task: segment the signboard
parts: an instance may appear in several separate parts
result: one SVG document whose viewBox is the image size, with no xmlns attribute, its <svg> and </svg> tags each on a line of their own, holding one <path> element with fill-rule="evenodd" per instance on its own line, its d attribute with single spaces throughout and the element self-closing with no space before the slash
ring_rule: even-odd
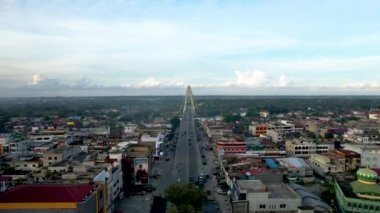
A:
<svg viewBox="0 0 380 213">
<path fill-rule="evenodd" d="M 148 162 L 148 158 L 135 158 L 134 161 L 134 181 L 135 185 L 141 185 L 148 184 L 149 182 L 149 177 Z"/>
</svg>

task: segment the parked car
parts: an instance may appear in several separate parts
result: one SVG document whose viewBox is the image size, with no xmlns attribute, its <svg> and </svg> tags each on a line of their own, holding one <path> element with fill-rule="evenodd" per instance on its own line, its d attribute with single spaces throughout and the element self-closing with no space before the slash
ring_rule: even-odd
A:
<svg viewBox="0 0 380 213">
<path fill-rule="evenodd" d="M 152 192 L 156 190 L 156 187 L 150 184 L 148 185 L 147 185 L 143 187 L 144 191 L 148 192 Z"/>
<path fill-rule="evenodd" d="M 225 195 L 228 193 L 224 191 L 220 188 L 216 188 L 216 192 L 219 194 Z"/>
</svg>

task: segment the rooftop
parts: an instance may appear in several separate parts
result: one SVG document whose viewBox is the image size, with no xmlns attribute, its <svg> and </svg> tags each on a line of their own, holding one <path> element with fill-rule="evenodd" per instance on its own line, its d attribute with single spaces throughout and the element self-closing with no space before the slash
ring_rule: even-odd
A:
<svg viewBox="0 0 380 213">
<path fill-rule="evenodd" d="M 288 168 L 297 168 L 310 167 L 303 159 L 299 158 L 280 158 L 276 160 L 284 166 Z"/>
<path fill-rule="evenodd" d="M 92 192 L 96 187 L 96 185 L 84 184 L 35 184 L 33 185 L 20 185 L 6 192 L 0 194 L 0 203 L 32 203 L 55 202 L 80 202 L 87 198 L 85 196 L 92 194 Z"/>
<path fill-rule="evenodd" d="M 270 199 L 281 199 L 279 198 L 286 199 L 294 199 L 298 197 L 296 193 L 292 191 L 290 187 L 285 184 L 281 183 L 282 184 L 265 184 L 260 180 L 237 180 L 236 182 L 238 186 L 241 190 L 245 190 L 249 193 L 264 192 L 268 192 L 269 195 L 268 195 Z"/>
</svg>

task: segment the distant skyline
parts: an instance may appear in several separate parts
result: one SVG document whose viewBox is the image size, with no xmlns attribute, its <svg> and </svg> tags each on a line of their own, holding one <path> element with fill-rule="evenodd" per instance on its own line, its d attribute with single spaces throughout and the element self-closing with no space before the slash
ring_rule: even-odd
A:
<svg viewBox="0 0 380 213">
<path fill-rule="evenodd" d="M 355 1 L 351 0 L 321 1 L 301 0 L 204 1 L 141 1 L 137 0 L 123 1 L 67 1 L 63 0 L 41 1 L 0 0 L 0 97 L 23 96 L 96 96 L 121 95 L 184 95 L 187 85 L 191 85 L 195 95 L 380 95 L 380 0 Z"/>
</svg>

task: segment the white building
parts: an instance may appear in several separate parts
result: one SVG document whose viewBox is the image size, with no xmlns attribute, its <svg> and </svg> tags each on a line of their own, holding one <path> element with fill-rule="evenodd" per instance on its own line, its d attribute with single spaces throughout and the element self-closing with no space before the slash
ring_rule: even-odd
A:
<svg viewBox="0 0 380 213">
<path fill-rule="evenodd" d="M 313 143 L 304 141 L 297 139 L 293 140 L 290 140 L 285 142 L 286 150 L 287 154 L 291 156 L 302 157 L 310 157 L 311 154 L 315 154 L 326 153 L 330 151 L 335 150 L 335 145 L 332 143 Z"/>
<path fill-rule="evenodd" d="M 152 136 L 148 134 L 143 134 L 140 140 L 142 143 L 147 142 L 155 143 L 155 151 L 154 156 L 159 156 L 160 154 L 160 150 L 162 142 L 163 143 L 165 136 L 164 134 L 160 133 L 156 134 L 158 135 Z"/>
<path fill-rule="evenodd" d="M 361 167 L 378 168 L 380 168 L 380 145 L 369 145 L 351 144 L 345 144 L 344 149 L 354 151 L 360 154 L 361 158 Z"/>
<path fill-rule="evenodd" d="M 363 146 L 360 153 L 361 155 L 361 166 L 363 167 L 376 168 L 380 168 L 380 146 L 376 146 L 375 145 L 371 146 Z"/>
<path fill-rule="evenodd" d="M 30 134 L 29 139 L 37 143 L 42 143 L 53 142 L 56 138 L 56 136 L 52 135 L 31 135 Z"/>
<path fill-rule="evenodd" d="M 111 166 L 110 164 L 106 171 L 105 169 L 93 178 L 94 182 L 95 182 L 102 185 L 107 191 L 107 208 L 106 212 L 112 213 L 115 209 L 114 208 L 114 201 L 117 199 L 121 198 L 122 191 L 122 187 L 123 183 L 121 166 L 119 163 L 116 163 Z"/>
<path fill-rule="evenodd" d="M 376 120 L 380 120 L 380 111 L 373 111 L 369 112 L 369 119 Z"/>
<path fill-rule="evenodd" d="M 129 123 L 125 126 L 124 131 L 124 133 L 129 134 L 134 133 L 136 130 L 138 126 L 135 124 Z"/>
<path fill-rule="evenodd" d="M 17 154 L 22 153 L 28 151 L 28 148 L 31 143 L 31 141 L 29 140 L 21 140 L 23 141 L 14 142 L 10 142 L 9 145 L 9 152 L 13 154 Z"/>
<path fill-rule="evenodd" d="M 297 213 L 299 208 L 302 204 L 301 203 L 301 199 L 294 190 L 287 185 L 282 183 L 265 184 L 259 180 L 236 180 L 234 185 L 236 187 L 233 191 L 233 201 L 242 200 L 247 200 L 249 203 L 249 213 L 270 212 L 282 212 Z"/>
</svg>

